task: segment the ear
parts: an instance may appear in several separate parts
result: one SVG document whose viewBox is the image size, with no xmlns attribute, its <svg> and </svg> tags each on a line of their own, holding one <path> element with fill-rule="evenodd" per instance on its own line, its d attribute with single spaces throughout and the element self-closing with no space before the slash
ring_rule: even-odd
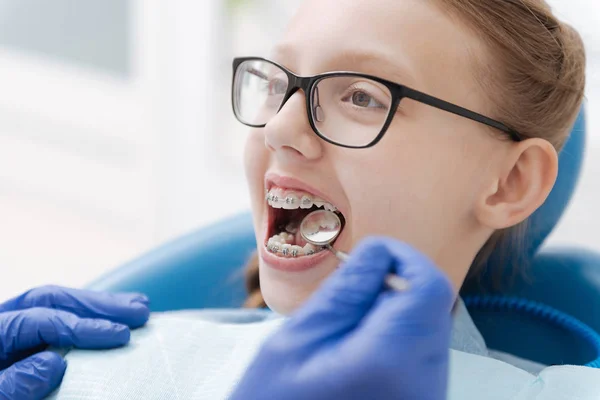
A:
<svg viewBox="0 0 600 400">
<path fill-rule="evenodd" d="M 476 208 L 476 217 L 483 225 L 496 230 L 511 227 L 521 222 L 527 218 L 544 203 L 555 184 L 558 172 L 558 156 L 556 150 L 548 141 L 537 138 L 533 138 L 514 144 L 504 158 L 502 167 L 487 191 L 483 193 Z"/>
</svg>

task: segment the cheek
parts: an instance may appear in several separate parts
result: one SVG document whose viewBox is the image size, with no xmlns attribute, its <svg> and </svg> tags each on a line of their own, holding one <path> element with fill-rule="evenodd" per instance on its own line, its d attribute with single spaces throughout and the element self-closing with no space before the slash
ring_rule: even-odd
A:
<svg viewBox="0 0 600 400">
<path fill-rule="evenodd" d="M 264 142 L 264 135 L 258 130 L 251 130 L 246 141 L 244 153 L 244 164 L 246 179 L 250 197 L 250 201 L 254 223 L 257 234 L 260 234 L 259 224 L 263 217 L 264 207 L 264 176 L 269 164 L 269 152 L 266 148 Z"/>
<path fill-rule="evenodd" d="M 264 175 L 268 167 L 269 161 L 269 153 L 264 144 L 264 135 L 258 130 L 252 130 L 249 134 L 245 145 L 244 154 L 244 161 L 245 173 L 249 190 L 252 196 L 252 201 L 254 201 L 258 194 L 262 198 L 264 194 Z"/>
<path fill-rule="evenodd" d="M 406 144 L 402 146 L 375 147 L 371 150 L 359 155 L 360 160 L 355 160 L 340 171 L 350 204 L 352 214 L 351 219 L 352 237 L 355 242 L 368 235 L 389 235 L 408 242 L 422 248 L 427 246 L 433 240 L 432 231 L 437 230 L 442 236 L 442 231 L 450 232 L 455 227 L 458 219 L 465 215 L 469 207 L 468 197 L 465 188 L 468 178 L 466 161 L 461 155 L 460 149 L 416 143 Z"/>
</svg>

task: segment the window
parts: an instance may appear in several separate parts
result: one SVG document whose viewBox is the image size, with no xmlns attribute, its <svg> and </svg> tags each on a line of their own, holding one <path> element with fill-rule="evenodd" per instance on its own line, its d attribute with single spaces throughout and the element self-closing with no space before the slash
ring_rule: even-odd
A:
<svg viewBox="0 0 600 400">
<path fill-rule="evenodd" d="M 0 0 L 0 45 L 12 49 L 41 55 L 126 77 L 131 74 L 131 55 L 132 9 L 130 0 L 55 0 L 51 1 L 39 0 Z"/>
</svg>

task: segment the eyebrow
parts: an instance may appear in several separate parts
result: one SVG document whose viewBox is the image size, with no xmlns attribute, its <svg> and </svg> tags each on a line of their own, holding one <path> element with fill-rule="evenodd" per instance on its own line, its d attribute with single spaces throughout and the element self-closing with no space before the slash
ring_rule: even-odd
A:
<svg viewBox="0 0 600 400">
<path fill-rule="evenodd" d="M 326 65 L 339 66 L 349 66 L 336 69 L 351 72 L 359 72 L 375 76 L 408 86 L 414 87 L 415 83 L 415 79 L 408 64 L 386 54 L 372 49 L 348 48 L 342 48 L 327 58 Z M 271 55 L 272 59 L 287 62 L 293 65 L 298 65 L 299 53 L 290 45 L 280 45 L 275 47 Z M 323 72 L 331 72 L 329 71 L 320 71 Z"/>
</svg>

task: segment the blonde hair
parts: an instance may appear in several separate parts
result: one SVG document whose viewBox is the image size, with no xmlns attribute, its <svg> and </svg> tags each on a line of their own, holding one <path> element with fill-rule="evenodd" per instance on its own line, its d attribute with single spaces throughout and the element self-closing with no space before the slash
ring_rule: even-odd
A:
<svg viewBox="0 0 600 400">
<path fill-rule="evenodd" d="M 474 72 L 478 82 L 492 105 L 492 116 L 507 124 L 527 138 L 534 137 L 546 139 L 560 150 L 564 144 L 578 114 L 584 96 L 586 59 L 582 40 L 573 28 L 557 19 L 546 2 L 542 0 L 436 0 L 449 14 L 455 16 L 476 32 L 478 37 L 485 43 L 489 53 L 490 59 L 476 59 Z"/>
<path fill-rule="evenodd" d="M 560 151 L 567 139 L 578 114 L 583 100 L 585 83 L 585 52 L 581 38 L 573 28 L 557 19 L 546 2 L 542 0 L 433 0 L 449 15 L 457 19 L 473 30 L 484 43 L 488 53 L 486 57 L 472 59 L 474 76 L 489 100 L 491 117 L 506 124 L 527 138 L 544 138 Z M 507 230 L 496 232 L 482 248 L 472 265 L 471 272 L 476 274 L 496 249 L 508 254 L 523 252 L 526 222 Z M 246 306 L 264 306 L 264 301 L 260 295 L 260 285 L 258 279 L 258 261 L 256 257 L 249 265 L 247 273 L 250 296 Z"/>
</svg>

